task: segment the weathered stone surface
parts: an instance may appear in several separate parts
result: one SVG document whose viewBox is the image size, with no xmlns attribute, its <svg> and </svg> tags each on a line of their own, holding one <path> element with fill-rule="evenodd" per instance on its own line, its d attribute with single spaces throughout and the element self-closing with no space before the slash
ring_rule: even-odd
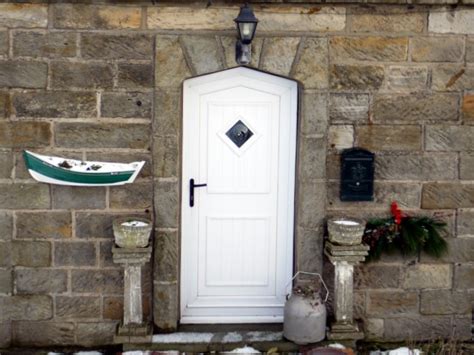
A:
<svg viewBox="0 0 474 355">
<path fill-rule="evenodd" d="M 88 4 L 57 4 L 53 6 L 53 24 L 55 28 L 82 29 L 136 29 L 141 27 L 141 8 L 133 6 L 92 6 Z"/>
<path fill-rule="evenodd" d="M 388 70 L 387 81 L 387 88 L 391 90 L 400 91 L 411 91 L 423 90 L 427 88 L 428 80 L 428 68 L 424 66 L 390 66 Z"/>
<path fill-rule="evenodd" d="M 470 210 L 458 210 L 457 223 L 457 236 L 460 237 L 474 236 L 474 211 Z"/>
<path fill-rule="evenodd" d="M 17 212 L 16 223 L 16 238 L 20 239 L 25 238 L 48 238 L 61 239 L 70 238 L 72 235 L 72 226 L 71 228 L 72 221 L 71 214 L 67 212 L 53 211 L 46 212 L 31 213 L 27 212 Z"/>
<path fill-rule="evenodd" d="M 328 42 L 326 38 L 305 38 L 300 46 L 299 61 L 294 66 L 292 78 L 298 80 L 303 84 L 305 89 L 324 89 L 328 87 L 329 78 L 328 63 Z"/>
<path fill-rule="evenodd" d="M 123 291 L 123 271 L 119 269 L 115 270 L 72 270 L 72 291 L 79 293 L 114 293 L 121 294 Z"/>
<path fill-rule="evenodd" d="M 108 241 L 105 241 L 100 243 L 99 252 L 100 253 L 99 258 L 99 265 L 101 268 L 106 267 L 116 267 L 117 265 L 113 262 L 113 258 L 112 249 L 115 245 L 115 242 L 112 240 Z"/>
<path fill-rule="evenodd" d="M 274 73 L 286 76 L 288 76 L 290 72 L 296 53 L 298 46 L 300 42 L 300 38 L 296 37 L 274 37 L 265 39 L 261 62 L 261 69 Z"/>
<path fill-rule="evenodd" d="M 461 111 L 463 116 L 463 120 L 468 123 L 474 123 L 474 94 L 466 94 L 468 95 L 464 95 L 463 100 Z"/>
<path fill-rule="evenodd" d="M 351 125 L 330 125 L 328 133 L 328 146 L 334 149 L 341 150 L 353 147 L 354 141 L 354 127 Z"/>
<path fill-rule="evenodd" d="M 64 118 L 69 117 L 73 118 L 78 117 L 96 117 L 97 113 L 96 94 L 94 93 L 56 91 L 47 91 L 43 92 L 26 92 L 14 94 L 12 100 L 13 106 L 17 117 L 41 117 Z"/>
<path fill-rule="evenodd" d="M 6 61 L 0 61 L 0 87 L 30 88 L 46 88 L 48 66 L 47 63 L 32 61 L 13 61 L 10 60 Z"/>
<path fill-rule="evenodd" d="M 323 178 L 325 177 L 325 168 L 326 150 L 326 142 L 324 138 L 310 137 L 301 137 L 299 143 L 300 147 L 299 160 L 300 158 L 299 170 L 300 170 L 298 175 L 301 180 L 305 180 Z"/>
<path fill-rule="evenodd" d="M 393 154 L 389 153 L 382 153 L 377 155 L 375 173 L 376 179 L 393 180 L 415 180 L 419 181 L 432 180 L 453 180 L 457 178 L 457 158 L 455 154 L 449 153 L 397 153 Z"/>
<path fill-rule="evenodd" d="M 76 332 L 77 336 L 77 343 L 83 346 L 95 346 L 107 344 L 111 344 L 113 341 L 113 339 L 117 325 L 117 322 L 101 322 L 99 323 L 78 323 Z"/>
<path fill-rule="evenodd" d="M 44 346 L 61 345 L 61 346 L 74 344 L 74 332 L 75 326 L 73 323 L 59 322 L 36 322 L 27 321 L 23 322 L 13 322 L 13 343 L 24 346 Z"/>
<path fill-rule="evenodd" d="M 466 40 L 466 61 L 469 62 L 474 62 L 474 37 L 468 37 Z"/>
<path fill-rule="evenodd" d="M 0 200 L 0 208 L 7 209 L 45 209 L 50 207 L 50 201 L 49 186 L 42 184 L 0 184 L 0 196 L 3 196 Z"/>
<path fill-rule="evenodd" d="M 70 148 L 83 148 L 87 147 L 94 148 L 116 148 L 145 149 L 149 147 L 149 143 L 150 126 L 147 124 L 109 123 L 75 123 L 63 122 L 56 124 L 55 139 L 57 145 Z"/>
<path fill-rule="evenodd" d="M 153 301 L 154 305 L 153 309 L 154 311 L 153 319 L 156 326 L 163 331 L 173 331 L 177 329 L 178 310 L 179 306 L 178 295 L 178 284 L 175 282 L 154 282 L 154 294 Z"/>
<path fill-rule="evenodd" d="M 10 267 L 11 265 L 11 243 L 9 242 L 0 242 L 0 258 L 1 256 L 0 263 L 0 267 Z"/>
<path fill-rule="evenodd" d="M 411 39 L 411 57 L 413 61 L 418 62 L 457 62 L 463 60 L 464 44 L 464 39 L 461 37 L 415 37 Z"/>
<path fill-rule="evenodd" d="M 19 294 L 31 294 L 54 293 L 63 293 L 67 291 L 67 270 L 62 270 L 30 268 L 26 269 L 24 268 L 18 269 L 15 270 L 15 277 L 16 289 Z"/>
<path fill-rule="evenodd" d="M 118 64 L 118 82 L 117 86 L 122 88 L 135 89 L 153 88 L 153 68 L 151 64 L 134 64 L 126 63 L 124 64 Z"/>
<path fill-rule="evenodd" d="M 332 123 L 348 123 L 359 122 L 361 123 L 369 119 L 369 95 L 365 94 L 331 94 L 329 100 L 329 117 Z"/>
<path fill-rule="evenodd" d="M 474 262 L 474 238 L 468 237 L 458 237 L 454 238 L 450 238 L 447 240 L 448 246 L 448 253 L 444 255 L 439 259 L 422 253 L 421 260 L 423 262 L 432 262 L 469 263 Z"/>
<path fill-rule="evenodd" d="M 380 151 L 404 151 L 421 150 L 422 146 L 422 131 L 420 126 L 410 125 L 391 126 L 387 125 L 371 125 L 369 126 L 360 126 L 356 127 L 356 144 L 361 147 L 371 150 Z"/>
<path fill-rule="evenodd" d="M 29 321 L 50 319 L 53 314 L 53 306 L 51 297 L 42 295 L 22 296 L 17 295 L 15 296 L 6 296 L 0 297 L 0 308 L 2 311 L 0 314 L 0 321 L 21 320 L 31 320 Z"/>
<path fill-rule="evenodd" d="M 113 238 L 113 231 L 112 226 L 113 220 L 121 216 L 116 214 L 108 213 L 93 213 L 86 212 L 82 213 L 76 213 L 76 238 Z"/>
<path fill-rule="evenodd" d="M 123 316 L 123 297 L 105 297 L 103 301 L 103 317 L 104 319 L 113 320 L 121 320 Z"/>
<path fill-rule="evenodd" d="M 451 265 L 445 264 L 417 264 L 408 267 L 403 281 L 403 287 L 407 289 L 444 288 L 451 288 L 452 276 Z"/>
<path fill-rule="evenodd" d="M 421 292 L 420 305 L 420 310 L 421 314 L 433 315 L 464 314 L 471 312 L 471 303 L 466 292 L 458 292 L 450 290 L 427 290 Z"/>
<path fill-rule="evenodd" d="M 378 316 L 401 315 L 418 312 L 418 296 L 416 292 L 398 291 L 368 291 L 367 308 L 367 314 L 371 316 Z"/>
<path fill-rule="evenodd" d="M 7 55 L 8 53 L 8 43 L 9 39 L 8 32 L 6 31 L 0 31 L 0 55 Z"/>
<path fill-rule="evenodd" d="M 100 161 L 105 161 L 127 163 L 134 162 L 145 161 L 145 164 L 140 172 L 136 179 L 149 178 L 152 176 L 151 168 L 152 169 L 151 157 L 151 153 L 145 153 L 130 151 L 121 152 L 101 151 L 100 150 L 95 152 L 87 152 L 87 160 Z"/>
<path fill-rule="evenodd" d="M 155 136 L 154 139 L 153 150 L 154 164 L 153 168 L 155 177 L 174 177 L 178 176 L 179 163 L 180 159 L 179 154 L 179 143 L 178 137 L 174 136 Z"/>
<path fill-rule="evenodd" d="M 301 124 L 300 129 L 302 134 L 309 135 L 313 135 L 317 134 L 321 135 L 326 134 L 328 122 L 328 113 L 326 101 L 328 96 L 324 94 L 304 92 L 302 100 L 301 117 Z"/>
<path fill-rule="evenodd" d="M 337 61 L 357 60 L 360 61 L 404 61 L 407 59 L 408 45 L 408 37 L 379 37 L 375 36 L 365 37 L 341 37 L 337 36 L 331 38 L 329 42 L 329 51 L 332 62 Z"/>
<path fill-rule="evenodd" d="M 56 266 L 96 266 L 96 249 L 94 243 L 84 242 L 66 242 L 64 243 L 55 243 L 54 262 Z"/>
<path fill-rule="evenodd" d="M 155 113 L 154 118 L 155 122 L 154 129 L 154 133 L 158 135 L 178 135 L 180 130 L 181 114 L 181 92 L 173 90 L 163 90 L 158 87 L 155 91 Z"/>
<path fill-rule="evenodd" d="M 355 32 L 370 32 L 374 31 L 379 32 L 393 32 L 397 33 L 404 32 L 423 32 L 426 21 L 424 13 L 414 10 L 410 11 L 405 8 L 395 6 L 391 7 L 373 6 L 375 7 L 368 8 L 362 7 L 353 9 L 351 26 L 351 30 Z"/>
<path fill-rule="evenodd" d="M 322 273 L 323 249 L 323 232 L 321 224 L 319 228 L 312 229 L 300 228 L 299 226 L 296 230 L 296 257 L 298 270 L 304 270 L 310 272 Z"/>
<path fill-rule="evenodd" d="M 426 126 L 425 138 L 426 142 L 425 144 L 426 150 L 441 151 L 467 151 L 474 150 L 474 126 L 440 125 Z"/>
<path fill-rule="evenodd" d="M 3 241 L 7 241 L 11 239 L 12 238 L 13 228 L 13 219 L 11 213 L 2 211 L 1 213 L 0 211 L 0 240 Z"/>
<path fill-rule="evenodd" d="M 153 201 L 153 187 L 151 183 L 139 183 L 135 183 L 122 186 L 112 187 L 110 189 L 110 207 L 116 209 L 147 209 L 151 208 Z"/>
<path fill-rule="evenodd" d="M 55 313 L 56 317 L 67 318 L 99 318 L 100 312 L 100 297 L 78 296 L 60 296 L 55 298 Z"/>
<path fill-rule="evenodd" d="M 38 57 L 51 58 L 57 58 L 72 57 L 76 56 L 76 34 L 63 32 L 13 32 L 13 55 L 16 56 Z"/>
<path fill-rule="evenodd" d="M 221 44 L 224 50 L 224 67 L 229 68 L 238 65 L 236 61 L 235 54 L 236 40 L 235 36 L 226 36 L 224 37 L 220 37 Z M 251 44 L 251 61 L 248 65 L 257 68 L 259 67 L 260 58 L 264 40 L 263 38 L 255 37 Z"/>
<path fill-rule="evenodd" d="M 11 322 L 2 322 L 4 323 L 0 323 L 0 348 L 9 348 L 11 343 Z"/>
<path fill-rule="evenodd" d="M 113 84 L 113 68 L 111 64 L 95 63 L 63 62 L 51 62 L 51 82 L 53 87 L 56 88 L 67 89 L 71 87 L 85 89 L 89 88 L 94 89 L 102 88 L 105 89 L 112 88 Z"/>
<path fill-rule="evenodd" d="M 383 338 L 384 332 L 384 319 L 373 318 L 369 318 L 364 320 L 365 339 L 370 340 L 379 340 Z"/>
<path fill-rule="evenodd" d="M 453 335 L 453 330 L 450 316 L 418 316 L 414 315 L 410 316 L 408 316 L 393 318 L 386 318 L 384 323 L 385 327 L 384 340 L 399 341 L 404 341 L 408 339 L 431 340 L 443 338 L 451 338 Z"/>
<path fill-rule="evenodd" d="M 183 36 L 181 40 L 190 59 L 192 67 L 197 75 L 213 72 L 223 69 L 223 64 L 221 61 L 221 55 L 218 40 L 214 37 L 192 36 Z"/>
<path fill-rule="evenodd" d="M 300 182 L 297 194 L 297 201 L 299 201 L 297 208 L 297 221 L 296 226 L 303 227 L 310 229 L 317 229 L 320 225 L 322 216 L 324 215 L 326 200 L 326 187 L 324 183 L 318 182 Z"/>
<path fill-rule="evenodd" d="M 45 4 L 11 4 L 5 3 L 0 5 L 0 26 L 13 28 L 17 27 L 26 28 L 42 27 L 43 28 L 47 26 L 48 22 L 48 6 Z"/>
<path fill-rule="evenodd" d="M 129 35 L 116 35 L 88 33 L 83 33 L 81 36 L 81 54 L 83 58 L 104 59 L 126 59 L 149 60 L 153 57 L 153 41 L 151 36 L 143 34 Z"/>
<path fill-rule="evenodd" d="M 424 183 L 423 190 L 422 207 L 427 209 L 456 208 L 465 208 L 474 207 L 474 184 L 465 184 L 457 182 L 442 182 L 440 183 L 432 182 L 430 183 Z"/>
<path fill-rule="evenodd" d="M 0 151 L 0 165 L 2 168 L 0 171 L 0 178 L 6 179 L 10 179 L 12 175 L 13 163 L 13 155 L 11 151 Z"/>
<path fill-rule="evenodd" d="M 474 284 L 474 265 L 464 264 L 465 265 L 459 264 L 455 265 L 454 272 L 454 288 L 462 290 L 463 289 L 472 289 Z"/>
<path fill-rule="evenodd" d="M 434 66 L 432 70 L 432 89 L 440 91 L 449 91 L 474 90 L 474 66 L 468 66 L 449 64 L 440 65 Z"/>
<path fill-rule="evenodd" d="M 40 242 L 18 241 L 14 241 L 12 244 L 12 263 L 17 266 L 35 267 L 50 266 L 51 262 L 51 244 L 48 242 Z"/>
<path fill-rule="evenodd" d="M 178 225 L 179 195 L 177 182 L 161 181 L 155 181 L 154 190 L 155 223 L 158 228 L 176 228 Z"/>
<path fill-rule="evenodd" d="M 12 271 L 8 269 L 7 270 L 3 269 L 0 269 L 0 294 L 11 294 L 12 292 L 12 284 L 13 286 L 12 279 Z"/>
<path fill-rule="evenodd" d="M 385 76 L 383 67 L 376 65 L 337 65 L 330 65 L 330 87 L 334 90 L 365 90 L 363 91 L 372 90 L 378 90 L 381 86 Z"/>
<path fill-rule="evenodd" d="M 128 92 L 126 93 L 103 93 L 101 97 L 101 117 L 109 117 L 116 118 L 114 117 L 127 118 L 151 118 L 152 114 L 152 93 Z"/>
<path fill-rule="evenodd" d="M 11 106 L 10 97 L 8 92 L 0 92 L 0 119 L 9 117 L 11 108 L 9 107 Z"/>
<path fill-rule="evenodd" d="M 173 87 L 180 88 L 184 79 L 191 76 L 191 72 L 187 65 L 181 45 L 180 41 L 178 36 L 158 36 L 156 40 L 155 57 L 155 85 L 159 87 Z M 173 61 L 169 59 L 173 57 Z"/>
<path fill-rule="evenodd" d="M 446 9 L 443 11 L 434 8 L 430 10 L 428 31 L 435 33 L 449 33 L 470 34 L 474 34 L 474 27 L 471 25 L 474 21 L 474 13 L 467 8 L 453 9 Z"/>
<path fill-rule="evenodd" d="M 33 122 L 23 121 L 5 122 L 0 121 L 0 148 L 18 148 L 37 147 L 41 147 L 49 145 L 51 138 L 51 134 L 50 123 L 46 122 Z"/>
<path fill-rule="evenodd" d="M 157 230 L 155 234 L 154 245 L 155 254 L 154 259 L 154 279 L 160 281 L 173 281 L 178 279 L 178 272 L 179 258 L 178 245 L 179 243 L 177 231 L 161 231 Z"/>
<path fill-rule="evenodd" d="M 53 208 L 58 209 L 101 209 L 105 208 L 105 188 L 101 187 L 96 187 L 92 188 L 88 187 L 80 187 L 62 186 L 54 185 L 52 189 Z"/>
<path fill-rule="evenodd" d="M 355 268 L 354 273 L 354 288 L 363 289 L 369 288 L 373 289 L 392 288 L 398 288 L 400 283 L 401 273 L 400 266 L 394 265 L 376 265 L 364 264 Z"/>
</svg>

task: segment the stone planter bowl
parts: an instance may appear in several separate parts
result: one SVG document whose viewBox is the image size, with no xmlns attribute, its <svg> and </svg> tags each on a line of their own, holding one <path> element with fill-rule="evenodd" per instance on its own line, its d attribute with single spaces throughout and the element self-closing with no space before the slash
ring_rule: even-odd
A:
<svg viewBox="0 0 474 355">
<path fill-rule="evenodd" d="M 113 221 L 113 230 L 115 239 L 115 243 L 118 247 L 125 248 L 144 248 L 148 246 L 150 236 L 152 229 L 152 222 L 149 220 L 141 218 L 129 217 L 124 218 L 120 218 Z"/>
<path fill-rule="evenodd" d="M 362 220 L 358 219 L 336 217 L 328 220 L 328 225 L 329 239 L 332 243 L 342 245 L 356 245 L 361 244 L 363 235 L 365 228 L 366 222 Z"/>
</svg>

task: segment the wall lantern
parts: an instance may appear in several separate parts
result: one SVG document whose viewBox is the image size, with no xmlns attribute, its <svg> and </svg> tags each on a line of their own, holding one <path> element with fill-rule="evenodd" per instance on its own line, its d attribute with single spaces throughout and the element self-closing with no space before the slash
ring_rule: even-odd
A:
<svg viewBox="0 0 474 355">
<path fill-rule="evenodd" d="M 236 24 L 239 36 L 239 38 L 236 44 L 236 62 L 240 65 L 250 64 L 251 59 L 251 43 L 253 39 L 255 34 L 258 21 L 253 12 L 251 7 L 247 3 L 240 8 L 239 15 L 233 20 Z"/>
</svg>

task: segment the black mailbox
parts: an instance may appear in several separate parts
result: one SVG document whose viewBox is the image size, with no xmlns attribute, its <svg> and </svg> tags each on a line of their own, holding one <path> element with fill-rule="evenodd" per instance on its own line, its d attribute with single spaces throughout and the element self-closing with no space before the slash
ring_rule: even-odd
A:
<svg viewBox="0 0 474 355">
<path fill-rule="evenodd" d="M 374 164 L 374 154 L 366 150 L 358 148 L 344 150 L 341 157 L 341 178 L 340 201 L 373 201 Z"/>
</svg>

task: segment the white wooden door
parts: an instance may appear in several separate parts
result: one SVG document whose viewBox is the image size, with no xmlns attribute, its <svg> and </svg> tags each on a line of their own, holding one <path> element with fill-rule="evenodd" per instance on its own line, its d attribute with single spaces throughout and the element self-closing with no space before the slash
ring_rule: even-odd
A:
<svg viewBox="0 0 474 355">
<path fill-rule="evenodd" d="M 295 160 L 297 115 L 297 84 L 293 81 L 243 67 L 190 79 L 184 82 L 183 141 L 181 274 L 181 323 L 237 323 L 282 322 L 285 297 L 285 286 L 292 276 Z M 190 179 L 197 184 L 208 184 L 194 189 L 194 207 L 190 205 Z"/>
</svg>

